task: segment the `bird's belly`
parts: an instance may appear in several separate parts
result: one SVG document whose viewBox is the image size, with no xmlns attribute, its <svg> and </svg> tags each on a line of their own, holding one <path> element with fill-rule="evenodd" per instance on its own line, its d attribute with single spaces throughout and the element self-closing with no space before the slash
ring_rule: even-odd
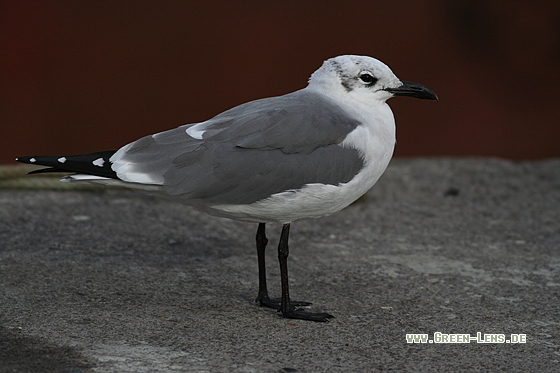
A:
<svg viewBox="0 0 560 373">
<path fill-rule="evenodd" d="M 301 219 L 316 218 L 332 214 L 346 207 L 363 195 L 374 185 L 386 168 L 391 155 L 373 165 L 367 165 L 349 182 L 337 185 L 332 185 L 315 183 L 306 185 L 300 189 L 287 191 L 275 194 L 265 199 L 250 204 L 242 205 L 223 204 L 207 206 L 204 210 L 213 215 L 244 221 L 271 223 L 269 222 L 286 223 Z"/>
</svg>

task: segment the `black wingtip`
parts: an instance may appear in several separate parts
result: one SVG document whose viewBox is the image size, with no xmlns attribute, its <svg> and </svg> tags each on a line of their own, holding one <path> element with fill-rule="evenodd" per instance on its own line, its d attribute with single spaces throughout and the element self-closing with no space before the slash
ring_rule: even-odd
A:
<svg viewBox="0 0 560 373">
<path fill-rule="evenodd" d="M 69 173 L 80 173 L 111 178 L 118 178 L 116 174 L 111 168 L 110 158 L 117 150 L 108 150 L 108 151 L 70 156 L 25 156 L 16 158 L 17 162 L 40 166 L 50 167 L 29 172 L 28 174 L 34 174 L 58 172 Z"/>
<path fill-rule="evenodd" d="M 14 159 L 17 161 L 23 163 L 29 164 L 33 164 L 33 160 L 32 162 L 31 159 L 35 159 L 34 157 L 30 156 L 21 156 L 23 157 L 18 157 Z"/>
</svg>

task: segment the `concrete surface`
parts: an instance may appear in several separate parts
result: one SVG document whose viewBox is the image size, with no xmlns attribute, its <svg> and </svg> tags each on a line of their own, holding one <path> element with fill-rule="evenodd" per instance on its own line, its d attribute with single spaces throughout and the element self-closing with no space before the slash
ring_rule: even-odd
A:
<svg viewBox="0 0 560 373">
<path fill-rule="evenodd" d="M 75 192 L 0 190 L 0 372 L 366 372 L 389 371 L 560 371 L 560 160 L 520 163 L 491 159 L 407 159 L 393 161 L 379 183 L 363 198 L 342 212 L 318 220 L 293 223 L 289 261 L 292 298 L 314 302 L 312 309 L 330 312 L 336 317 L 329 324 L 282 319 L 272 310 L 258 307 L 253 302 L 257 292 L 257 268 L 254 236 L 257 226 L 207 216 L 188 207 L 122 190 Z M 406 333 L 427 333 L 432 339 L 435 332 L 481 334 L 526 334 L 526 343 L 406 344 Z M 275 247 L 281 227 L 269 226 L 267 232 L 270 241 L 268 253 L 269 288 L 273 294 L 280 294 Z"/>
</svg>

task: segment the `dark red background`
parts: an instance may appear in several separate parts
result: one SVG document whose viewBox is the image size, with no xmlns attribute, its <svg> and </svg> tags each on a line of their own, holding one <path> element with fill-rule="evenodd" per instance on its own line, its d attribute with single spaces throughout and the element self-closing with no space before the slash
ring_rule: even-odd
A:
<svg viewBox="0 0 560 373">
<path fill-rule="evenodd" d="M 400 78 L 425 84 L 438 93 L 440 103 L 402 98 L 390 100 L 398 125 L 396 156 L 496 156 L 514 159 L 534 159 L 560 156 L 560 1 L 477 1 L 473 0 L 385 1 L 197 1 L 5 1 L 0 2 L 0 163 L 12 162 L 17 155 L 62 155 L 116 148 L 139 137 L 187 123 L 205 120 L 237 104 L 257 98 L 279 95 L 304 87 L 310 74 L 327 58 L 342 54 L 371 55 L 387 63 Z"/>
</svg>

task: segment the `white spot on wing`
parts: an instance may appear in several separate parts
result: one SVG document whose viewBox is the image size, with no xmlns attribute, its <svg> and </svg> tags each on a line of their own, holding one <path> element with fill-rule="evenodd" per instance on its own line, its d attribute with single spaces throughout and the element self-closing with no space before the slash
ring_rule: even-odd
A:
<svg viewBox="0 0 560 373">
<path fill-rule="evenodd" d="M 63 163 L 65 163 L 67 159 L 64 157 L 60 157 L 62 158 L 58 158 L 58 162 Z"/>
<path fill-rule="evenodd" d="M 163 179 L 161 175 L 157 174 L 149 174 L 143 171 L 140 166 L 127 160 L 127 150 L 134 144 L 131 143 L 124 146 L 114 153 L 109 160 L 111 163 L 111 169 L 116 173 L 118 178 L 123 181 L 133 183 L 163 185 Z"/>
<path fill-rule="evenodd" d="M 120 167 L 118 173 L 117 171 L 117 176 L 122 180 L 128 182 L 144 184 L 148 184 L 163 185 L 163 179 L 159 175 L 153 176 L 149 174 L 142 172 L 135 171 L 134 165 L 125 165 Z"/>
<path fill-rule="evenodd" d="M 35 163 L 36 161 L 36 159 L 35 158 L 31 158 L 29 161 L 32 163 Z"/>
<path fill-rule="evenodd" d="M 106 161 L 102 158 L 99 158 L 95 160 L 91 163 L 94 165 L 99 167 L 103 167 L 103 166 L 105 162 Z"/>
<path fill-rule="evenodd" d="M 202 140 L 202 137 L 210 123 L 206 122 L 202 122 L 189 127 L 184 131 L 191 137 L 195 139 Z"/>
</svg>

